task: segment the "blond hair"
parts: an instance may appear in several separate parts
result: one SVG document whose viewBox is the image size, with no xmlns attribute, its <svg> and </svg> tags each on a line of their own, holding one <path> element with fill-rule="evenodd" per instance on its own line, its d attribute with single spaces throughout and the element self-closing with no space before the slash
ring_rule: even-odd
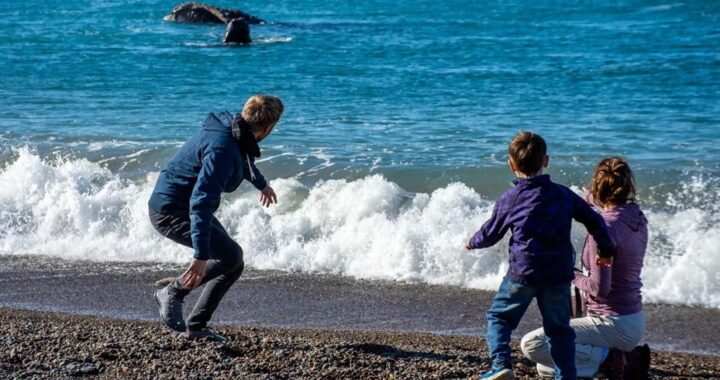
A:
<svg viewBox="0 0 720 380">
<path fill-rule="evenodd" d="M 252 130 L 257 131 L 262 131 L 278 122 L 284 110 L 284 106 L 279 97 L 268 95 L 252 95 L 246 102 L 241 113 L 242 118 L 250 125 Z"/>
</svg>

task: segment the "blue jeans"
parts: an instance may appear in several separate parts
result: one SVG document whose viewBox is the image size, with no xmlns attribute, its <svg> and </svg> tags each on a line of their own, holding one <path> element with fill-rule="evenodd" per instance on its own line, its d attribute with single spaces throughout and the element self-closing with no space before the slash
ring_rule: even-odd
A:
<svg viewBox="0 0 720 380">
<path fill-rule="evenodd" d="M 569 301 L 570 293 L 570 283 L 544 286 L 532 286 L 520 284 L 505 277 L 487 313 L 488 326 L 487 339 L 493 369 L 512 368 L 510 341 L 512 332 L 517 326 L 533 298 L 537 298 L 537 303 L 543 319 L 543 327 L 549 342 L 551 356 L 555 364 L 555 379 L 576 379 L 575 356 L 575 333 L 569 324 L 571 313 Z"/>
</svg>

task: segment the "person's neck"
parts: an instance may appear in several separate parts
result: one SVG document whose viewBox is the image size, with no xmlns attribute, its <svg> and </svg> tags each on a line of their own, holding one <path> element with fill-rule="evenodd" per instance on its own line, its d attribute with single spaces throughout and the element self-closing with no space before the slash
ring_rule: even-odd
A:
<svg viewBox="0 0 720 380">
<path fill-rule="evenodd" d="M 526 179 L 527 179 L 543 175 L 543 170 L 542 170 L 530 175 L 528 175 L 519 171 L 515 171 L 514 174 L 515 174 L 517 178 Z"/>
</svg>

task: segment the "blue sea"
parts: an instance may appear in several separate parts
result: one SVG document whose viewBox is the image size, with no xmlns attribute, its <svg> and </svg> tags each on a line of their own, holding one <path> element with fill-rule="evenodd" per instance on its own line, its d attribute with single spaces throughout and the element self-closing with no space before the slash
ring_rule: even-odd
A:
<svg viewBox="0 0 720 380">
<path fill-rule="evenodd" d="M 162 239 L 148 224 L 145 205 L 157 174 L 177 148 L 198 129 L 207 112 L 222 110 L 239 111 L 247 97 L 258 92 L 281 96 L 287 109 L 280 124 L 264 143 L 260 168 L 278 192 L 280 203 L 265 211 L 250 185 L 225 198 L 218 216 L 246 250 L 248 266 L 259 268 L 494 289 L 507 268 L 506 243 L 475 255 L 464 252 L 463 244 L 491 213 L 493 202 L 514 178 L 506 167 L 506 144 L 519 129 L 541 133 L 549 143 L 551 177 L 581 192 L 595 164 L 608 154 L 627 157 L 637 176 L 640 203 L 650 219 L 651 237 L 643 275 L 646 302 L 720 307 L 720 1 L 666 2 L 630 1 L 597 2 L 329 1 L 216 2 L 219 7 L 238 8 L 268 21 L 251 27 L 254 43 L 248 46 L 222 46 L 223 26 L 168 23 L 162 19 L 177 3 L 168 1 L 0 1 L 0 255 L 44 255 L 76 260 L 186 262 L 191 254 Z M 585 231 L 578 225 L 573 234 L 580 250 Z"/>
</svg>

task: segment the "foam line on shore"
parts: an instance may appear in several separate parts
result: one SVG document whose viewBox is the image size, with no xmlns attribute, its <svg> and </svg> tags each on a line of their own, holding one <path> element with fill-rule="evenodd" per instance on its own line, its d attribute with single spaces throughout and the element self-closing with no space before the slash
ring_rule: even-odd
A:
<svg viewBox="0 0 720 380">
<path fill-rule="evenodd" d="M 378 174 L 355 180 L 326 180 L 309 187 L 294 179 L 279 179 L 272 182 L 282 203 L 263 210 L 253 190 L 227 197 L 217 215 L 245 250 L 248 265 L 260 269 L 272 269 L 310 273 L 329 273 L 366 279 L 383 279 L 495 290 L 506 269 L 506 241 L 489 250 L 467 253 L 463 247 L 465 241 L 491 214 L 493 201 L 461 183 L 453 183 L 429 193 L 410 193 Z M 156 174 L 139 181 L 128 180 L 96 163 L 81 159 L 47 161 L 26 149 L 18 149 L 16 158 L 0 170 L 0 255 L 47 255 L 70 259 L 185 263 L 192 253 L 162 238 L 149 224 L 146 205 Z M 697 178 L 682 186 L 661 209 L 646 210 L 651 226 L 651 240 L 643 276 L 645 300 L 649 302 L 720 307 L 720 258 L 716 255 L 720 240 L 717 203 L 705 194 L 718 192 L 716 182 Z M 575 241 L 582 241 L 582 228 L 575 230 Z"/>
</svg>

